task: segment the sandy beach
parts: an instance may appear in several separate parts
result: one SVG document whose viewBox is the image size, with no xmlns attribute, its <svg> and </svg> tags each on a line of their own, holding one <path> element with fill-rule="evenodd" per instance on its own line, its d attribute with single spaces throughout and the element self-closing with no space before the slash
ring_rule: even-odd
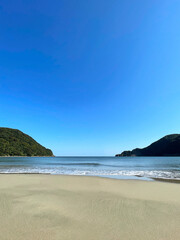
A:
<svg viewBox="0 0 180 240">
<path fill-rule="evenodd" d="M 180 233 L 180 184 L 157 182 L 149 182 L 134 180 L 119 180 L 91 177 L 67 176 L 37 175 L 1 175 L 0 176 L 0 240 L 61 240 L 96 240 L 122 240 L 175 240 L 179 239 Z"/>
</svg>

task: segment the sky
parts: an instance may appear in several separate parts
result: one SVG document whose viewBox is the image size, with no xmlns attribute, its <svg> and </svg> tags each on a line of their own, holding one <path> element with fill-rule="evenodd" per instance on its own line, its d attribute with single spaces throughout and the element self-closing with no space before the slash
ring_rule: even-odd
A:
<svg viewBox="0 0 180 240">
<path fill-rule="evenodd" d="M 170 0 L 60 0 L 0 0 L 0 126 L 18 129 L 28 134 L 47 148 L 51 148 L 55 155 L 62 156 L 97 156 L 101 155 L 112 156 L 124 150 L 130 150 L 136 147 L 144 147 L 163 136 L 172 133 L 180 133 L 180 0 Z"/>
</svg>

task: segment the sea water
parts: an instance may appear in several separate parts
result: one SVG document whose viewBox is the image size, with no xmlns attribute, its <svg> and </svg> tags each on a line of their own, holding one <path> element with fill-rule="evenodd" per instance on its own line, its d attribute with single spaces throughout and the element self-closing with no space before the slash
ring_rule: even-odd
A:
<svg viewBox="0 0 180 240">
<path fill-rule="evenodd" d="M 30 173 L 49 174 L 72 175 L 79 175 L 96 176 L 116 178 L 123 178 L 130 179 L 135 178 L 150 179 L 154 178 L 175 179 L 180 179 L 180 157 L 0 157 L 0 173 Z"/>
</svg>

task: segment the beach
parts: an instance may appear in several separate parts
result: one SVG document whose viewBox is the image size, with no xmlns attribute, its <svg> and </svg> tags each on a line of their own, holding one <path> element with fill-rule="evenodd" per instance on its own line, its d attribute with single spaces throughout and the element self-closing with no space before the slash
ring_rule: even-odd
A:
<svg viewBox="0 0 180 240">
<path fill-rule="evenodd" d="M 49 175 L 33 174 L 0 174 L 0 240 L 41 240 L 57 240 L 61 239 L 66 240 L 96 240 L 121 240 L 119 239 L 128 240 L 175 240 L 179 239 L 180 233 L 180 185 L 175 183 L 139 181 L 140 180 L 120 180 L 95 177 Z"/>
</svg>

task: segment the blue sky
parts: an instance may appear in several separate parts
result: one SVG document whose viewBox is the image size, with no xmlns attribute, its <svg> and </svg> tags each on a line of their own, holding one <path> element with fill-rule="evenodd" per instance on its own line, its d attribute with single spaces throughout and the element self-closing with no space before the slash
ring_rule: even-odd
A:
<svg viewBox="0 0 180 240">
<path fill-rule="evenodd" d="M 37 0 L 0 0 L 0 126 L 17 128 L 30 135 L 42 144 L 52 149 L 55 155 L 113 155 L 122 151 L 145 146 L 155 140 L 167 134 L 174 133 L 180 133 L 180 13 L 180 1 L 170 0 L 110 0 L 88 0 L 84 1 L 74 0 Z"/>
</svg>

